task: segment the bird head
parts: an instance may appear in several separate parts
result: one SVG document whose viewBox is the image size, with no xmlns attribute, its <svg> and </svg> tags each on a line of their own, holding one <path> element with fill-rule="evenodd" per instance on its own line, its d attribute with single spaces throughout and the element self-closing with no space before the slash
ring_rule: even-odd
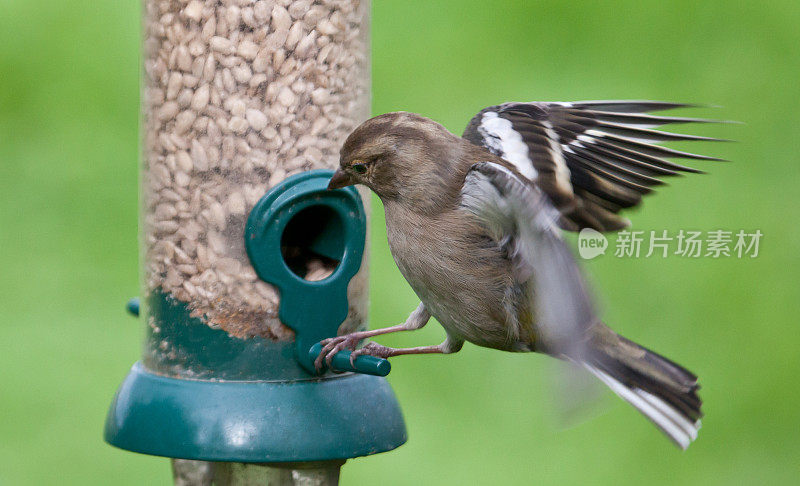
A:
<svg viewBox="0 0 800 486">
<path fill-rule="evenodd" d="M 443 188 L 454 175 L 453 167 L 459 159 L 463 140 L 453 135 L 440 124 L 416 114 L 404 112 L 395 112 L 378 116 L 364 122 L 349 135 L 340 152 L 340 166 L 331 179 L 328 188 L 334 189 L 356 184 L 366 185 L 384 201 L 401 201 L 419 206 L 430 203 L 441 196 Z"/>
</svg>

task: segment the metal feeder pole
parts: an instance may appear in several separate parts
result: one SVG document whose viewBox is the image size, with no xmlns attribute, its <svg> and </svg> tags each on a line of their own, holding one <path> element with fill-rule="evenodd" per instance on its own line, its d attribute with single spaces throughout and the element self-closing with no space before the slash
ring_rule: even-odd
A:
<svg viewBox="0 0 800 486">
<path fill-rule="evenodd" d="M 134 365 L 113 400 L 106 422 L 105 441 L 122 449 L 172 458 L 175 485 L 337 485 L 341 465 L 348 459 L 391 450 L 406 442 L 406 430 L 397 400 L 384 377 L 390 371 L 388 361 L 361 355 L 352 367 L 345 351 L 333 360 L 334 372 L 317 373 L 312 364 L 321 339 L 366 328 L 368 277 L 366 266 L 368 201 L 353 187 L 332 191 L 325 190 L 345 137 L 369 115 L 369 2 L 355 0 L 144 0 L 143 150 L 141 180 L 141 228 L 142 300 L 129 303 L 129 310 L 139 316 L 147 334 L 142 359 Z"/>
<path fill-rule="evenodd" d="M 254 485 L 297 486 L 325 486 L 338 484 L 340 469 L 345 461 L 325 461 L 314 463 L 265 464 L 219 463 L 178 459 L 172 459 L 173 480 L 176 486 L 233 486 Z"/>
</svg>

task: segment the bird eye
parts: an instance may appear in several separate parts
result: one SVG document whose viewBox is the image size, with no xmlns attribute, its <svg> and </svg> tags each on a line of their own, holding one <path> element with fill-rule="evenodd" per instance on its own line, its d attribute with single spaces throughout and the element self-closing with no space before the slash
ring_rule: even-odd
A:
<svg viewBox="0 0 800 486">
<path fill-rule="evenodd" d="M 367 169 L 366 164 L 362 163 L 352 164 L 352 169 L 355 173 L 359 174 L 363 174 L 366 173 Z"/>
</svg>

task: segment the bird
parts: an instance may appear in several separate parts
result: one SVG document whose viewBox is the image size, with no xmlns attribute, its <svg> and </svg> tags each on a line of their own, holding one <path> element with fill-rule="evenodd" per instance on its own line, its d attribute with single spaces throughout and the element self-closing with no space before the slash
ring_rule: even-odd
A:
<svg viewBox="0 0 800 486">
<path fill-rule="evenodd" d="M 339 350 L 351 349 L 351 361 L 362 354 L 386 358 L 402 355 L 458 352 L 465 342 L 505 351 L 543 353 L 585 369 L 640 412 L 678 446 L 685 450 L 697 437 L 702 415 L 697 376 L 682 366 L 614 332 L 599 316 L 581 271 L 562 233 L 590 228 L 599 232 L 617 231 L 630 225 L 618 212 L 638 205 L 665 177 L 702 171 L 677 163 L 674 159 L 723 160 L 665 147 L 661 142 L 717 139 L 653 129 L 668 124 L 714 122 L 706 119 L 653 115 L 659 111 L 700 105 L 642 100 L 566 102 L 509 102 L 484 108 L 471 119 L 460 138 L 433 120 L 411 112 L 391 112 L 366 120 L 347 137 L 340 151 L 340 165 L 330 179 L 328 190 L 361 183 L 373 191 L 383 203 L 389 248 L 398 268 L 421 302 L 403 324 L 327 338 L 315 365 L 321 370 Z M 393 349 L 371 341 L 359 347 L 362 340 L 389 333 L 421 329 L 434 316 L 447 334 L 442 344 Z"/>
</svg>

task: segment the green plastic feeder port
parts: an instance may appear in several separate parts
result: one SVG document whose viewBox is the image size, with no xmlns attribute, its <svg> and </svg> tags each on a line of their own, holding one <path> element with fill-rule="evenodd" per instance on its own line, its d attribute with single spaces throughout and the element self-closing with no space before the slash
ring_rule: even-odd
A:
<svg viewBox="0 0 800 486">
<path fill-rule="evenodd" d="M 135 364 L 114 398 L 106 420 L 105 440 L 116 447 L 141 453 L 193 460 L 260 463 L 340 460 L 392 450 L 407 441 L 405 426 L 396 398 L 383 377 L 389 371 L 388 362 L 367 356 L 357 358 L 355 369 L 369 374 L 347 372 L 318 375 L 314 368 L 312 347 L 324 338 L 335 336 L 348 311 L 347 285 L 360 268 L 364 251 L 367 216 L 357 191 L 353 187 L 332 191 L 325 189 L 333 171 L 309 171 L 286 179 L 263 196 L 250 213 L 244 234 L 247 253 L 258 276 L 280 289 L 280 320 L 295 332 L 295 342 L 276 342 L 258 337 L 238 339 L 191 316 L 187 305 L 162 292 L 153 292 L 141 302 L 147 331 L 147 341 L 142 362 Z M 332 273 L 321 281 L 307 281 L 300 276 L 293 258 L 298 248 L 338 263 Z M 349 367 L 346 354 L 334 358 L 334 366 Z"/>
</svg>

